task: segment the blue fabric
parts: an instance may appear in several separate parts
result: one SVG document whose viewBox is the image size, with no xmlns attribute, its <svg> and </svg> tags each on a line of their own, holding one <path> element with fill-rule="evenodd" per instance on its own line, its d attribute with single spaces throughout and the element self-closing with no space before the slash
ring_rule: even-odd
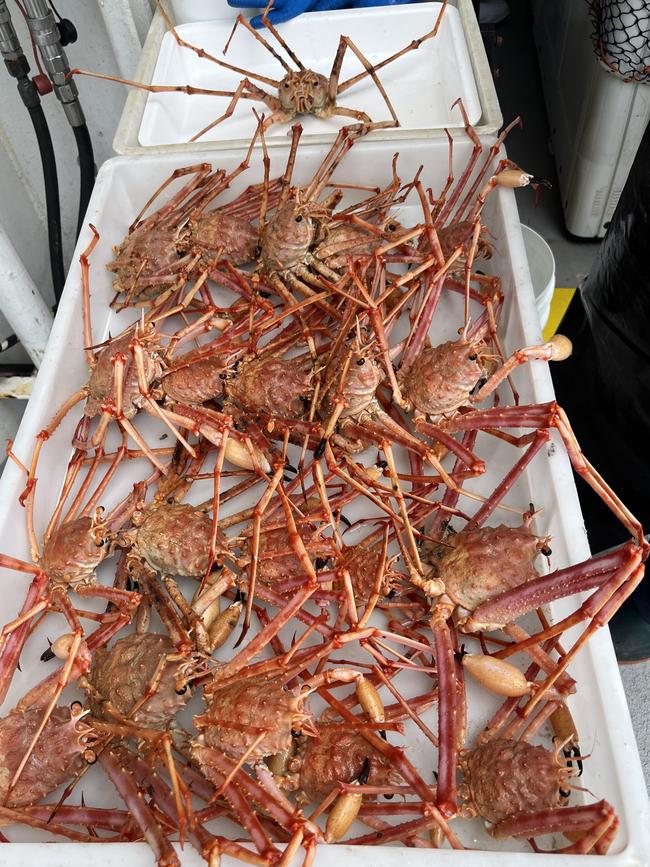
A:
<svg viewBox="0 0 650 867">
<path fill-rule="evenodd" d="M 276 0 L 273 8 L 268 17 L 272 24 L 277 24 L 291 19 L 305 12 L 316 11 L 327 11 L 348 8 L 354 8 L 397 5 L 413 2 L 413 0 Z M 258 3 L 247 0 L 228 0 L 229 5 L 236 8 L 266 8 L 266 3 Z M 264 27 L 261 14 L 254 16 L 251 20 L 252 27 L 259 28 Z"/>
</svg>

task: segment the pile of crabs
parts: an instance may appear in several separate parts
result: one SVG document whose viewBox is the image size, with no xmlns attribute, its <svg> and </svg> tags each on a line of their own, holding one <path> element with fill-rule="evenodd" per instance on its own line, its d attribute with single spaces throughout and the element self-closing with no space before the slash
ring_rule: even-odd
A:
<svg viewBox="0 0 650 867">
<path fill-rule="evenodd" d="M 395 157 L 386 186 L 373 186 L 371 161 L 362 184 L 336 183 L 337 169 L 367 130 L 359 125 L 343 128 L 306 184 L 294 182 L 302 129 L 294 125 L 284 172 L 274 178 L 262 135 L 256 135 L 242 163 L 230 172 L 204 163 L 177 170 L 146 203 L 107 263 L 115 292 L 111 305 L 132 323 L 96 345 L 92 335 L 90 265 L 99 230 L 81 257 L 87 384 L 65 399 L 29 455 L 9 452 L 26 476 L 21 499 L 31 546 L 31 563 L 3 554 L 4 581 L 32 580 L 22 608 L 1 631 L 0 697 L 20 678 L 20 654 L 48 628 L 52 643 L 42 654 L 43 675 L 0 720 L 0 818 L 9 840 L 15 825 L 26 825 L 66 839 L 93 843 L 147 840 L 161 866 L 180 863 L 174 843 L 193 846 L 211 864 L 225 854 L 254 865 L 310 863 L 320 842 L 461 849 L 466 820 L 481 816 L 493 838 L 513 838 L 537 851 L 605 854 L 619 823 L 606 800 L 570 804 L 581 760 L 577 733 L 566 705 L 578 687 L 568 668 L 589 637 L 610 618 L 641 579 L 647 550 L 641 527 L 582 454 L 564 411 L 555 403 L 522 405 L 514 385 L 519 364 L 563 360 L 571 350 L 565 337 L 527 348 L 502 346 L 500 317 L 507 304 L 499 278 L 483 272 L 499 251 L 480 219 L 493 191 L 535 180 L 499 156 L 502 138 L 487 150 L 467 126 L 473 145 L 468 165 L 441 190 L 425 189 L 419 172 L 404 183 Z M 565 448 L 573 466 L 630 531 L 630 541 L 614 551 L 561 569 L 553 568 L 550 536 L 537 534 L 545 515 L 520 497 L 520 478 L 538 452 Z M 68 414 L 77 421 L 55 508 L 43 520 L 38 507 L 46 492 L 38 469 Z M 87 805 L 87 780 L 119 794 L 118 807 Z M 230 186 L 259 161 L 263 179 L 233 195 Z M 552 623 L 546 605 L 578 593 L 568 615 Z M 511 460 L 504 475 L 491 466 L 496 448 Z M 444 308 L 450 340 L 433 339 Z"/>
</svg>

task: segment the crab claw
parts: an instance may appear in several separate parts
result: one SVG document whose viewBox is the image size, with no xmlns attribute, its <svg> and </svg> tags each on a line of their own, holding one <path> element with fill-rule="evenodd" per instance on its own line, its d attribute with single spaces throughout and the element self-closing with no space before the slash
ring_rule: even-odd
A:
<svg viewBox="0 0 650 867">
<path fill-rule="evenodd" d="M 258 466 L 266 473 L 271 472 L 271 467 L 268 461 L 260 449 L 249 443 L 250 447 L 238 440 L 231 437 L 227 441 L 225 449 L 225 459 L 236 466 L 246 469 L 254 470 Z"/>
</svg>

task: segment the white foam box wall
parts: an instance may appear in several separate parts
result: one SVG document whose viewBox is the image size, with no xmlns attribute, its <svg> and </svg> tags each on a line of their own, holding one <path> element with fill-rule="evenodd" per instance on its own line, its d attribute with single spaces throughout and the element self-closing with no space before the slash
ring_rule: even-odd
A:
<svg viewBox="0 0 650 867">
<path fill-rule="evenodd" d="M 641 865 L 650 847 L 648 802 L 625 699 L 608 632 L 602 629 L 570 668 L 580 690 L 571 703 L 585 753 L 590 753 L 581 782 L 597 799 L 603 797 L 612 802 L 622 822 L 609 856 L 585 856 L 580 863 L 614 867 Z M 137 318 L 134 310 L 115 315 L 107 306 L 112 297 L 111 276 L 104 267 L 145 200 L 174 169 L 190 162 L 175 154 L 135 158 L 119 157 L 108 162 L 100 170 L 87 217 L 102 233 L 90 262 L 91 304 L 96 344 Z M 43 364 L 14 446 L 16 453 L 27 460 L 35 438 L 67 395 L 87 381 L 82 332 L 79 255 L 90 239 L 90 230 L 83 229 Z M 509 493 L 505 502 L 524 511 L 531 500 L 542 511 L 533 528 L 538 534 L 552 534 L 553 568 L 578 562 L 588 556 L 588 546 L 570 466 L 561 442 L 557 438 L 538 453 L 517 485 Z M 486 269 L 500 276 L 506 299 L 500 328 L 507 351 L 542 341 L 513 192 L 499 189 L 490 196 L 483 215 L 495 252 Z M 369 864 L 392 867 L 397 863 L 426 867 L 431 863 L 495 867 L 573 864 L 574 859 L 531 854 L 524 843 L 493 840 L 479 821 L 451 823 L 465 845 L 478 851 L 454 852 L 382 847 L 319 847 L 315 862 L 321 867 L 335 867 L 343 857 L 350 866 Z M 0 862 L 12 866 L 45 862 L 56 867 L 142 865 L 154 863 L 146 844 L 95 845 L 59 842 L 44 849 L 44 835 L 27 828 L 3 829 L 12 843 L 1 846 Z M 70 440 L 81 409 L 70 414 L 44 448 L 38 471 L 36 530 L 41 535 L 55 505 L 71 449 Z M 29 560 L 24 515 L 16 500 L 25 483 L 22 472 L 9 461 L 0 484 L 0 551 Z M 362 140 L 353 147 L 334 175 L 341 182 L 388 183 L 395 143 Z M 2 713 L 6 713 L 29 687 L 56 666 L 38 661 L 47 639 L 68 630 L 59 615 L 50 615 L 27 644 Z M 445 183 L 448 161 L 446 142 L 400 142 L 398 172 L 407 181 L 424 163 L 423 182 L 437 192 Z M 497 440 L 478 437 L 476 452 L 489 457 L 489 471 L 466 486 L 484 494 L 489 493 L 519 456 L 519 451 Z M 553 393 L 547 365 L 538 362 L 518 369 L 514 376 L 523 403 L 551 401 Z M 428 781 L 437 762 L 435 752 L 418 730 L 407 724 L 403 738 L 391 733 L 391 742 L 407 746 L 408 756 Z M 434 343 L 453 338 L 462 319 L 462 298 L 444 292 L 430 335 Z M 87 804 L 97 806 L 118 805 L 115 792 L 96 765 L 76 789 L 74 803 L 83 793 Z M 24 600 L 28 577 L 3 569 L 0 621 L 13 618 Z M 494 697 L 468 683 L 470 721 L 467 741 L 470 745 L 498 704 Z M 145 461 L 133 461 L 120 467 L 104 503 L 108 508 L 128 493 L 133 482 L 149 474 Z M 323 147 L 302 145 L 293 180 L 304 183 L 323 157 Z M 204 160 L 230 171 L 242 159 L 240 150 L 222 150 L 217 153 L 192 155 L 192 162 Z M 427 674 L 409 674 L 396 682 L 407 698 L 432 687 Z M 258 151 L 248 172 L 234 183 L 226 199 L 263 177 Z M 471 152 L 468 141 L 459 135 L 454 151 L 454 169 L 457 177 Z M 157 444 L 164 429 L 157 421 L 139 418 L 137 422 L 150 443 Z M 406 225 L 415 225 L 422 215 L 415 203 L 399 207 L 398 217 Z M 188 499 L 198 503 L 211 495 L 211 483 L 195 484 Z M 576 598 L 551 605 L 551 617 L 559 618 L 577 606 Z M 287 150 L 275 147 L 271 154 L 273 175 L 281 173 Z M 351 520 L 373 513 L 359 502 L 345 510 Z M 200 858 L 187 844 L 182 855 L 183 865 L 199 864 Z M 516 515 L 498 510 L 489 522 L 517 523 Z M 197 695 L 181 719 L 188 723 L 201 704 Z M 99 571 L 105 582 L 112 580 L 113 559 Z M 436 730 L 436 706 L 424 714 L 425 721 Z M 218 653 L 227 659 L 235 638 Z M 473 512 L 472 501 L 464 498 L 460 507 Z M 371 464 L 377 451 L 369 449 L 364 459 Z M 574 802 L 594 799 L 577 791 Z M 79 695 L 71 688 L 65 692 L 70 701 Z M 563 846 L 561 836 L 550 845 Z"/>
</svg>

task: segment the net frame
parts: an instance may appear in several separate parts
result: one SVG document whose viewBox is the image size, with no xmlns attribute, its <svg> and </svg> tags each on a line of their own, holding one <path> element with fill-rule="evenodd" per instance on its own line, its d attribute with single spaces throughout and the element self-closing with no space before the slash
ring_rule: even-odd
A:
<svg viewBox="0 0 650 867">
<path fill-rule="evenodd" d="M 650 83 L 650 0 L 587 0 L 589 12 L 593 27 L 592 36 L 595 52 L 607 69 L 627 82 Z"/>
</svg>

